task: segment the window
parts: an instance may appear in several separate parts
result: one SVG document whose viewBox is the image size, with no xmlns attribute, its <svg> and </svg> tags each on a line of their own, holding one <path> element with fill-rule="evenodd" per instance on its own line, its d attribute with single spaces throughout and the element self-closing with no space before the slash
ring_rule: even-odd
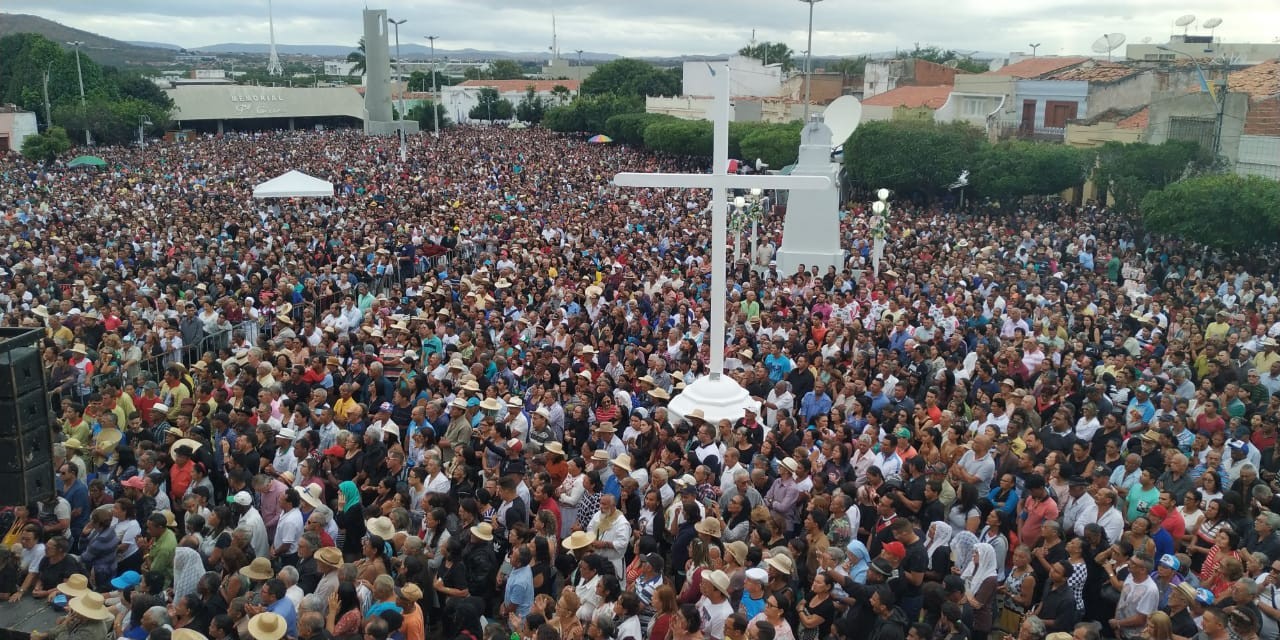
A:
<svg viewBox="0 0 1280 640">
<path fill-rule="evenodd" d="M 962 100 L 961 112 L 965 116 L 986 116 L 986 111 L 985 106 L 986 100 L 981 98 L 975 98 L 969 97 Z"/>
</svg>

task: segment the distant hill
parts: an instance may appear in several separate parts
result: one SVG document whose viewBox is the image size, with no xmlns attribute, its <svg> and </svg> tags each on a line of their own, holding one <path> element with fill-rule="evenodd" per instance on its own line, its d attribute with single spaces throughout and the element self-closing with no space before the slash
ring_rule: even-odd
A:
<svg viewBox="0 0 1280 640">
<path fill-rule="evenodd" d="M 437 47 L 435 51 L 436 56 L 457 59 L 496 59 L 539 60 L 548 58 L 549 51 L 498 51 L 471 49 L 450 49 Z M 283 55 L 306 55 L 322 57 L 344 57 L 356 49 L 355 43 L 348 45 L 305 44 L 301 45 L 277 44 L 277 52 Z M 226 53 L 267 55 L 270 45 L 263 43 L 220 43 L 191 48 L 191 50 L 206 53 Z M 400 46 L 401 53 L 406 60 L 427 60 L 432 52 L 428 46 L 415 43 L 402 42 Z M 584 61 L 608 61 L 620 57 L 614 54 L 584 51 L 582 57 Z M 561 57 L 576 59 L 576 52 L 561 52 Z M 394 57 L 395 44 L 393 40 L 390 46 Z"/>
<path fill-rule="evenodd" d="M 20 33 L 35 33 L 46 37 L 68 49 L 67 41 L 79 41 L 84 43 L 80 51 L 100 64 L 118 66 L 145 65 L 149 63 L 173 61 L 173 50 L 151 46 L 143 46 L 109 38 L 93 33 L 69 27 L 38 16 L 23 14 L 0 13 L 0 37 Z"/>
</svg>

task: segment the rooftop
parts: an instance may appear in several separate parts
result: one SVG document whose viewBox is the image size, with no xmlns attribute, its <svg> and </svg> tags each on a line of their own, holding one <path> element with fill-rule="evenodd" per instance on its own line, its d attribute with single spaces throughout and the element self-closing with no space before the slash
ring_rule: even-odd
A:
<svg viewBox="0 0 1280 640">
<path fill-rule="evenodd" d="M 1280 60 L 1270 60 L 1229 74 L 1228 81 L 1230 91 L 1235 92 L 1247 93 L 1254 99 L 1264 98 L 1280 94 Z"/>
<path fill-rule="evenodd" d="M 987 72 L 981 75 L 988 75 L 1012 77 L 1018 79 L 1035 79 L 1060 70 L 1077 65 L 1089 60 L 1091 58 L 1080 56 L 1065 56 L 1063 57 L 1034 57 L 1025 59 L 1013 64 L 1005 66 L 997 70 Z"/>
<path fill-rule="evenodd" d="M 1117 128 L 1130 129 L 1146 129 L 1148 125 L 1150 112 L 1149 106 L 1145 106 L 1131 115 L 1117 122 Z"/>
<path fill-rule="evenodd" d="M 525 91 L 532 85 L 537 93 L 549 92 L 557 86 L 564 86 L 572 92 L 578 92 L 581 81 L 568 79 L 554 80 L 541 80 L 513 79 L 511 80 L 467 80 L 457 85 L 464 87 L 495 88 L 501 93 Z"/>
<path fill-rule="evenodd" d="M 863 106 L 876 106 L 937 109 L 945 103 L 953 88 L 949 85 L 942 85 L 938 86 L 903 86 L 874 96 L 863 101 Z"/>
<path fill-rule="evenodd" d="M 1141 73 L 1145 70 L 1136 66 L 1112 62 L 1098 62 L 1091 64 L 1087 62 L 1078 66 L 1053 73 L 1045 79 L 1054 80 L 1100 82 L 1105 83 L 1118 81 Z"/>
</svg>

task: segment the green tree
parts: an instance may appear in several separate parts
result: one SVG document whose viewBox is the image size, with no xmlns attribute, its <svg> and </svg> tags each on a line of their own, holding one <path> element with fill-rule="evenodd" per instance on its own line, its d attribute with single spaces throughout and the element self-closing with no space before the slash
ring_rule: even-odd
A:
<svg viewBox="0 0 1280 640">
<path fill-rule="evenodd" d="M 827 72 L 840 73 L 846 76 L 856 76 L 864 74 L 868 59 L 866 55 L 853 58 L 844 58 L 830 62 L 824 67 Z"/>
<path fill-rule="evenodd" d="M 968 56 L 949 49 L 944 49 L 930 45 L 922 47 L 917 43 L 911 52 L 899 52 L 902 56 L 915 58 L 941 64 L 954 63 L 957 69 L 972 73 L 982 73 L 989 70 L 989 65 L 985 62 L 974 60 Z"/>
<path fill-rule="evenodd" d="M 741 151 L 740 156 L 746 162 L 753 163 L 758 157 L 773 168 L 778 169 L 797 162 L 802 128 L 802 123 L 797 122 L 782 124 L 771 124 L 748 133 L 740 142 Z"/>
<path fill-rule="evenodd" d="M 146 120 L 152 123 L 148 128 L 152 131 L 163 130 L 169 122 L 169 111 L 144 101 L 134 99 L 114 100 L 96 95 L 84 108 L 78 102 L 61 105 L 54 109 L 53 121 L 68 131 L 77 139 L 82 139 L 84 131 L 88 129 L 94 141 L 100 144 L 128 144 L 137 140 L 139 120 Z"/>
<path fill-rule="evenodd" d="M 1017 141 L 1013 141 L 985 147 L 978 152 L 971 170 L 970 182 L 978 194 L 995 200 L 1009 202 L 1025 196 L 1055 194 L 1083 183 L 1096 157 L 1093 153 L 1067 145 Z"/>
<path fill-rule="evenodd" d="M 407 79 L 407 85 L 410 91 L 424 91 L 428 92 L 432 90 L 432 73 L 420 71 L 413 71 Z M 435 86 L 438 87 L 450 86 L 454 84 L 453 80 L 439 71 L 434 72 L 435 78 Z"/>
<path fill-rule="evenodd" d="M 850 177 L 858 184 L 871 188 L 885 187 L 898 192 L 932 194 L 940 193 L 959 176 L 962 171 L 971 168 L 977 153 L 985 143 L 982 131 L 965 123 L 941 123 L 913 120 L 909 121 L 881 121 L 864 123 L 851 135 L 845 145 L 845 167 Z"/>
<path fill-rule="evenodd" d="M 603 94 L 601 95 L 581 95 L 568 105 L 548 109 L 542 123 L 545 128 L 560 132 L 588 132 L 597 133 L 606 130 L 606 122 L 615 115 L 629 113 L 644 113 L 644 101 L 640 97 Z"/>
<path fill-rule="evenodd" d="M 794 52 L 787 44 L 776 42 L 762 42 L 741 48 L 738 52 L 739 55 L 759 60 L 766 64 L 781 64 L 783 72 L 795 69 Z"/>
<path fill-rule="evenodd" d="M 603 131 L 617 142 L 635 146 L 640 146 L 644 144 L 644 132 L 650 125 L 660 122 L 669 122 L 677 119 L 673 116 L 653 113 L 624 113 L 612 116 L 606 120 Z"/>
<path fill-rule="evenodd" d="M 569 102 L 572 98 L 572 93 L 570 89 L 564 85 L 558 84 L 552 88 L 551 93 L 557 105 L 563 105 Z"/>
<path fill-rule="evenodd" d="M 1142 199 L 1140 210 L 1147 227 L 1151 230 L 1226 249 L 1240 249 L 1273 242 L 1280 233 L 1280 182 L 1257 176 L 1241 176 L 1231 173 L 1202 175 L 1171 183 L 1162 189 L 1148 192 Z"/>
<path fill-rule="evenodd" d="M 1158 145 L 1143 143 L 1130 143 L 1108 142 L 1099 149 L 1097 168 L 1094 174 L 1094 182 L 1114 198 L 1116 209 L 1125 212 L 1132 212 L 1136 210 L 1147 193 L 1163 188 L 1177 180 L 1204 172 L 1213 166 L 1213 155 L 1194 142 L 1169 140 Z"/>
<path fill-rule="evenodd" d="M 435 126 L 435 120 L 432 114 L 433 106 L 438 116 L 439 128 L 444 129 L 452 124 L 447 109 L 442 105 L 429 100 L 425 100 L 409 109 L 407 116 L 410 120 L 418 121 L 421 131 L 433 131 Z"/>
<path fill-rule="evenodd" d="M 348 74 L 349 75 L 362 75 L 366 70 L 366 46 L 364 38 L 362 36 L 358 42 L 357 50 L 350 52 L 346 58 L 346 62 L 354 63 Z"/>
<path fill-rule="evenodd" d="M 24 140 L 21 151 L 24 157 L 32 161 L 51 161 L 71 148 L 72 144 L 65 130 L 60 127 L 54 126 L 39 134 L 30 136 Z"/>
<path fill-rule="evenodd" d="M 514 114 L 514 107 L 510 101 L 501 98 L 497 90 L 489 87 L 480 89 L 477 105 L 469 111 L 468 118 L 475 120 L 510 120 Z"/>
<path fill-rule="evenodd" d="M 638 96 L 679 95 L 681 83 L 677 70 L 661 69 L 647 62 L 628 58 L 621 58 L 599 65 L 595 71 L 582 82 L 580 89 L 582 95 L 612 94 L 626 96 Z"/>
<path fill-rule="evenodd" d="M 531 85 L 527 89 L 525 94 L 517 105 L 515 113 L 518 120 L 534 124 L 540 123 L 544 116 L 547 106 L 543 98 L 537 94 L 535 87 Z"/>
<path fill-rule="evenodd" d="M 524 71 L 520 64 L 512 60 L 497 60 L 491 66 L 488 75 L 490 79 L 502 80 L 505 79 L 520 79 L 524 78 Z"/>
<path fill-rule="evenodd" d="M 713 148 L 713 124 L 706 120 L 688 120 L 676 119 L 672 121 L 660 122 L 649 125 L 644 132 L 644 145 L 654 151 L 678 155 L 711 157 Z"/>
</svg>

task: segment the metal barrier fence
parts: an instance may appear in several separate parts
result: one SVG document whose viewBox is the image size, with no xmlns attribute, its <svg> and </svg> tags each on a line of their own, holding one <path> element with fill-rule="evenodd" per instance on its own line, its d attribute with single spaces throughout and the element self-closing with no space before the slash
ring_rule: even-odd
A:
<svg viewBox="0 0 1280 640">
<path fill-rule="evenodd" d="M 246 320 L 227 330 L 205 335 L 195 344 L 184 344 L 182 348 L 149 355 L 145 353 L 138 364 L 127 368 L 119 366 L 111 373 L 95 375 L 90 384 L 96 392 L 108 383 L 119 388 L 142 381 L 160 381 L 164 371 L 170 364 L 179 363 L 189 366 L 202 358 L 205 353 L 228 348 L 234 350 L 245 344 L 264 347 L 279 331 L 281 325 L 272 314 L 266 314 L 255 320 Z M 369 292 L 376 296 L 403 289 L 407 275 L 434 275 L 449 270 L 457 260 L 469 260 L 478 253 L 478 249 L 469 243 L 459 251 L 447 251 L 431 256 L 417 256 L 410 269 L 393 268 L 363 283 L 368 286 Z M 306 315 L 306 310 L 311 310 L 311 317 L 318 320 L 331 305 L 340 301 L 348 292 L 339 291 L 294 306 L 290 316 L 296 327 Z"/>
</svg>

